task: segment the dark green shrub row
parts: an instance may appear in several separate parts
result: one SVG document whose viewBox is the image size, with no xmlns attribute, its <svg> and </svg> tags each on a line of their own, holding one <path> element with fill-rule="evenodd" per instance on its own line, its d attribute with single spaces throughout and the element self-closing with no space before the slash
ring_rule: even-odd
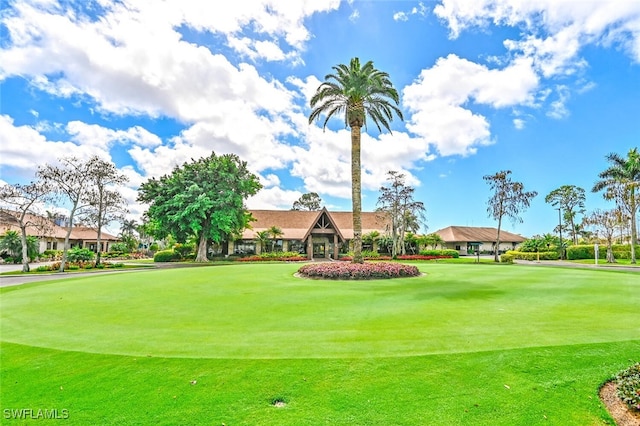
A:
<svg viewBox="0 0 640 426">
<path fill-rule="evenodd" d="M 554 251 L 538 252 L 523 252 L 510 250 L 501 256 L 501 261 L 505 262 L 505 257 L 510 260 L 508 263 L 512 262 L 514 259 L 531 261 L 542 260 L 555 260 L 559 259 L 559 253 Z"/>
<path fill-rule="evenodd" d="M 591 259 L 595 259 L 595 250 L 594 245 L 574 245 L 568 247 L 566 250 L 567 260 Z M 626 244 L 615 244 L 612 246 L 614 258 L 619 259 L 630 259 L 631 255 L 631 246 Z M 607 245 L 599 245 L 599 259 L 606 259 Z M 635 246 L 636 255 L 640 258 L 640 246 Z"/>
<path fill-rule="evenodd" d="M 457 250 L 450 249 L 446 249 L 438 250 L 426 249 L 428 250 L 422 250 L 418 253 L 423 256 L 436 256 L 440 257 L 444 256 L 448 257 L 459 258 L 459 254 Z"/>
<path fill-rule="evenodd" d="M 167 250 L 164 250 L 156 252 L 154 256 L 154 262 L 171 262 L 180 260 L 181 258 L 180 254 L 171 249 Z"/>
<path fill-rule="evenodd" d="M 616 375 L 615 380 L 617 387 L 617 392 L 619 397 L 633 410 L 640 413 L 640 363 L 637 363 Z"/>
</svg>

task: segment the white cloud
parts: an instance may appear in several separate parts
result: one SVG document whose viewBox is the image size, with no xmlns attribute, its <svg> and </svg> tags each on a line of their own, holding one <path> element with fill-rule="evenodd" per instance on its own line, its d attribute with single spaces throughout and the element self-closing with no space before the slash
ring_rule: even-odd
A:
<svg viewBox="0 0 640 426">
<path fill-rule="evenodd" d="M 531 61 L 524 58 L 515 60 L 503 69 L 490 69 L 452 54 L 444 58 L 440 58 L 432 68 L 423 70 L 416 81 L 403 89 L 403 104 L 411 113 L 407 125 L 409 130 L 425 139 L 428 143 L 434 146 L 441 155 L 466 155 L 475 153 L 478 146 L 486 145 L 492 143 L 488 120 L 479 114 L 473 113 L 468 106 L 469 102 L 500 108 L 524 104 L 533 104 L 535 99 L 534 94 L 538 87 L 539 81 L 532 67 Z"/>
<path fill-rule="evenodd" d="M 418 7 L 414 7 L 409 11 L 402 11 L 394 13 L 393 19 L 397 21 L 407 21 L 411 16 L 416 15 L 425 16 L 427 13 L 427 7 L 420 1 Z"/>
<path fill-rule="evenodd" d="M 139 126 L 135 126 L 125 130 L 115 130 L 103 127 L 99 125 L 93 125 L 78 121 L 72 121 L 67 124 L 66 129 L 72 139 L 80 145 L 85 145 L 97 148 L 107 148 L 111 146 L 115 143 L 129 143 L 145 147 L 152 147 L 162 145 L 161 139 L 156 135 Z"/>
<path fill-rule="evenodd" d="M 4 169 L 9 168 L 21 170 L 27 172 L 35 172 L 37 166 L 50 162 L 71 152 L 78 158 L 89 158 L 92 154 L 92 149 L 88 147 L 80 147 L 71 142 L 49 141 L 33 127 L 25 125 L 15 126 L 12 118 L 6 115 L 0 115 L 0 168 Z"/>
<path fill-rule="evenodd" d="M 264 188 L 255 195 L 251 197 L 247 200 L 246 204 L 249 209 L 283 209 L 287 210 L 291 208 L 294 202 L 302 196 L 301 192 L 293 190 L 287 190 L 276 186 L 277 187 Z"/>
<path fill-rule="evenodd" d="M 571 72 L 582 64 L 578 55 L 581 47 L 587 44 L 609 44 L 619 43 L 636 61 L 640 63 L 640 2 L 622 0 L 539 0 L 535 1 L 505 0 L 442 0 L 434 9 L 434 13 L 449 26 L 451 38 L 457 38 L 461 32 L 473 27 L 485 27 L 491 24 L 519 27 L 523 33 L 521 40 L 507 42 L 507 47 L 533 58 L 546 76 L 558 73 Z M 632 41 L 620 42 L 621 39 Z"/>
</svg>

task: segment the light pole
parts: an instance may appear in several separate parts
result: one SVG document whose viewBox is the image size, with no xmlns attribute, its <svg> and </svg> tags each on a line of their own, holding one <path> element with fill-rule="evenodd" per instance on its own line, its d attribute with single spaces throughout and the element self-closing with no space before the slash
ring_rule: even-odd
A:
<svg viewBox="0 0 640 426">
<path fill-rule="evenodd" d="M 563 253 L 564 255 L 562 236 L 562 230 L 561 211 L 561 207 L 557 208 L 557 209 L 559 213 L 559 225 L 558 230 L 559 228 L 560 247 L 560 260 L 563 260 Z"/>
</svg>

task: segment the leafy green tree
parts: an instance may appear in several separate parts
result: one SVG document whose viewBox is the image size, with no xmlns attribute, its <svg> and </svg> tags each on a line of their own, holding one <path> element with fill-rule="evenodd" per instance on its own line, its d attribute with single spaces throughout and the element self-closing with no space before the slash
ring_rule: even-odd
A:
<svg viewBox="0 0 640 426">
<path fill-rule="evenodd" d="M 583 214 L 585 210 L 585 202 L 586 198 L 584 189 L 573 185 L 564 185 L 552 191 L 545 197 L 545 202 L 550 204 L 555 207 L 562 209 L 564 220 L 572 235 L 573 245 L 578 244 L 578 230 L 576 226 L 576 214 Z"/>
<path fill-rule="evenodd" d="M 0 251 L 6 251 L 13 259 L 15 263 L 23 263 L 22 242 L 21 235 L 16 231 L 10 230 L 6 232 L 4 236 L 0 238 Z M 36 258 L 39 253 L 39 244 L 37 238 L 33 236 L 27 236 L 27 250 L 28 260 L 30 261 Z"/>
<path fill-rule="evenodd" d="M 137 200 L 149 204 L 147 215 L 153 224 L 156 238 L 163 238 L 171 234 L 179 241 L 183 242 L 194 235 L 198 238 L 197 262 L 207 262 L 207 249 L 209 240 L 219 244 L 232 239 L 241 233 L 249 224 L 251 217 L 244 204 L 245 199 L 257 193 L 261 186 L 257 177 L 247 169 L 247 164 L 234 154 L 217 155 L 213 153 L 208 157 L 199 159 L 174 168 L 173 172 L 158 179 L 153 178 L 142 184 Z"/>
<path fill-rule="evenodd" d="M 291 210 L 298 211 L 317 211 L 321 210 L 322 202 L 321 198 L 318 194 L 314 192 L 310 192 L 302 195 L 298 200 L 294 202 Z"/>
<path fill-rule="evenodd" d="M 639 205 L 637 191 L 640 184 L 640 154 L 637 148 L 632 148 L 628 153 L 626 158 L 616 153 L 611 153 L 606 156 L 607 161 L 611 164 L 608 168 L 599 174 L 600 180 L 595 183 L 592 189 L 593 192 L 598 192 L 604 190 L 604 198 L 608 200 L 614 200 L 618 205 L 629 216 L 631 227 L 631 263 L 636 263 L 635 245 L 638 243 L 637 234 L 636 218 Z"/>
<path fill-rule="evenodd" d="M 49 221 L 39 214 L 38 207 L 39 204 L 49 199 L 51 193 L 51 189 L 45 181 L 39 180 L 25 185 L 21 184 L 5 184 L 0 187 L 0 215 L 4 221 L 16 225 L 20 230 L 22 269 L 23 272 L 29 272 L 29 243 L 27 233 L 27 227 L 33 227 L 41 231 L 43 235 L 47 233 L 45 229 L 50 225 Z"/>
<path fill-rule="evenodd" d="M 510 177 L 511 171 L 508 170 L 504 171 L 500 171 L 493 175 L 486 175 L 482 178 L 489 184 L 490 188 L 493 193 L 488 201 L 487 211 L 490 217 L 498 221 L 496 244 L 496 248 L 494 251 L 494 261 L 500 262 L 499 254 L 500 236 L 503 218 L 507 217 L 512 219 L 515 222 L 522 222 L 520 214 L 523 210 L 529 207 L 532 199 L 537 195 L 537 191 L 525 191 L 522 183 L 513 181 Z"/>
<path fill-rule="evenodd" d="M 390 125 L 394 112 L 402 121 L 403 115 L 398 107 L 399 97 L 397 90 L 393 87 L 388 74 L 375 68 L 371 60 L 361 66 L 359 58 L 352 58 L 349 65 L 341 64 L 332 67 L 335 73 L 325 75 L 325 80 L 317 89 L 310 101 L 311 111 L 309 118 L 309 124 L 324 114 L 323 128 L 326 128 L 328 122 L 333 116 L 343 115 L 345 124 L 351 131 L 352 206 L 354 235 L 353 242 L 353 263 L 363 263 L 362 251 L 361 192 L 361 128 L 367 125 L 367 117 L 371 120 L 381 132 L 383 127 L 391 132 Z"/>
</svg>

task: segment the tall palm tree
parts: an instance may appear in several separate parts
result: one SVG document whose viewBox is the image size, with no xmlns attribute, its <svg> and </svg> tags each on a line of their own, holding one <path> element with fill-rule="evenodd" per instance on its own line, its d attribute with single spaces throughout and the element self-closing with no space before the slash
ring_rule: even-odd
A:
<svg viewBox="0 0 640 426">
<path fill-rule="evenodd" d="M 611 164 L 608 168 L 599 174 L 600 180 L 595 183 L 592 190 L 594 193 L 605 189 L 604 198 L 615 200 L 620 206 L 624 208 L 629 215 L 631 224 L 631 263 L 636 263 L 635 245 L 637 245 L 637 238 L 636 215 L 639 206 L 637 190 L 640 186 L 640 154 L 637 148 L 629 149 L 626 159 L 616 153 L 611 153 L 606 156 L 607 161 Z"/>
<path fill-rule="evenodd" d="M 371 120 L 381 132 L 383 127 L 391 133 L 390 124 L 394 113 L 403 121 L 403 114 L 397 106 L 399 102 L 399 96 L 392 84 L 387 73 L 377 70 L 371 60 L 361 66 L 359 58 L 352 58 L 349 65 L 340 64 L 332 67 L 335 72 L 325 76 L 325 80 L 318 88 L 309 103 L 312 109 L 309 119 L 309 125 L 315 120 L 319 120 L 321 115 L 326 115 L 323 125 L 325 129 L 330 118 L 344 114 L 345 127 L 350 127 L 351 137 L 352 199 L 353 223 L 354 234 L 353 243 L 353 263 L 363 263 L 362 250 L 361 199 L 361 128 L 367 126 L 367 117 Z"/>
</svg>

